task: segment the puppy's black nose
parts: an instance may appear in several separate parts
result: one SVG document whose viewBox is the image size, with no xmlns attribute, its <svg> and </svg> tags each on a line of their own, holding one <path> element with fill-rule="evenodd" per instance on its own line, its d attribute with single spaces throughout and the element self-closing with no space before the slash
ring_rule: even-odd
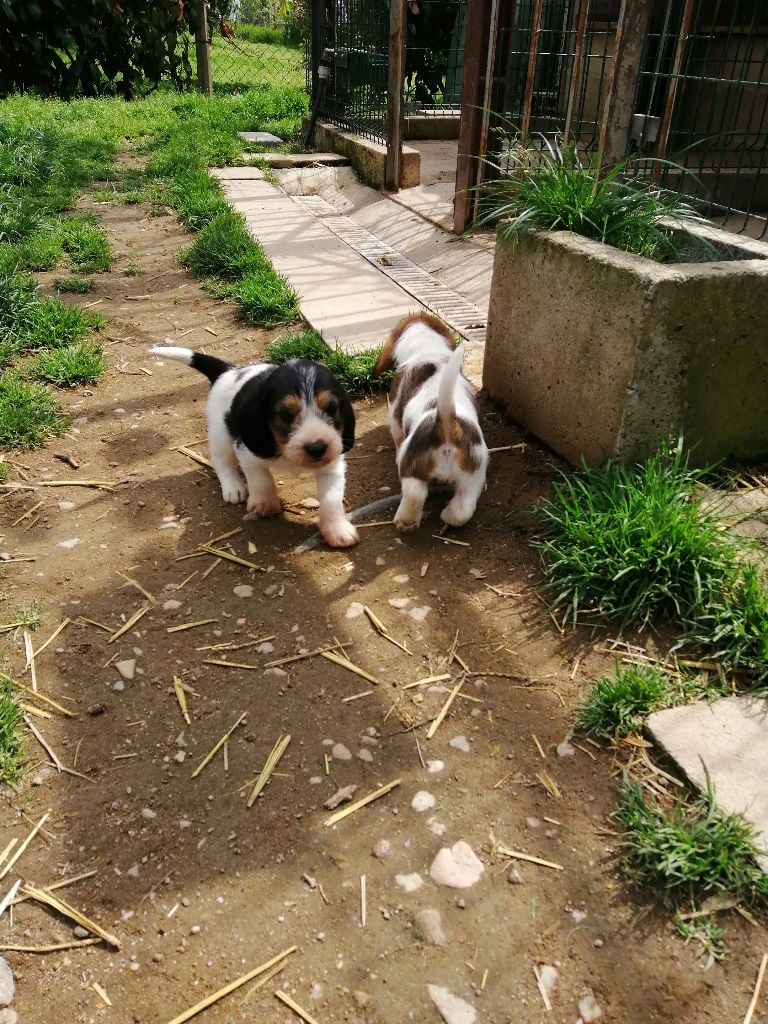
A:
<svg viewBox="0 0 768 1024">
<path fill-rule="evenodd" d="M 313 459 L 318 460 L 323 457 L 327 450 L 327 443 L 320 441 L 304 444 L 304 451 Z"/>
</svg>

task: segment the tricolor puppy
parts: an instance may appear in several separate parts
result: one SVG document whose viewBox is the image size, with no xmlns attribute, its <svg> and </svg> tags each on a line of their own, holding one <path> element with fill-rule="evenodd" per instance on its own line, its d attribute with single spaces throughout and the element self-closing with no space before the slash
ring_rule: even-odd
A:
<svg viewBox="0 0 768 1024">
<path fill-rule="evenodd" d="M 383 347 L 374 372 L 381 373 L 395 366 L 396 374 L 390 395 L 389 423 L 396 448 L 402 498 L 394 520 L 399 530 L 408 531 L 419 527 L 430 482 L 454 485 L 454 495 L 441 514 L 442 521 L 453 526 L 462 526 L 471 519 L 484 486 L 488 460 L 488 452 L 480 427 L 471 385 L 462 374 L 463 353 L 441 321 L 425 312 L 405 318 L 399 323 Z"/>
<path fill-rule="evenodd" d="M 345 391 L 328 369 L 310 360 L 296 359 L 279 366 L 265 363 L 238 368 L 220 359 L 181 347 L 154 346 L 150 351 L 157 356 L 184 363 L 204 374 L 212 384 L 206 408 L 210 457 L 226 502 L 237 503 L 247 500 L 247 512 L 264 517 L 280 515 L 281 503 L 270 469 L 301 474 L 310 470 L 315 474 L 319 504 L 319 525 L 322 536 L 331 547 L 349 547 L 358 541 L 357 531 L 346 517 L 344 506 L 345 468 L 344 454 L 354 446 L 355 414 Z"/>
</svg>

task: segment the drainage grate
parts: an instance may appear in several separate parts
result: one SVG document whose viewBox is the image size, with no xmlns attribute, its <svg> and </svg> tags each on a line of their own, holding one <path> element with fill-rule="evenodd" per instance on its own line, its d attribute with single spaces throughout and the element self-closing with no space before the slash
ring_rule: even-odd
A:
<svg viewBox="0 0 768 1024">
<path fill-rule="evenodd" d="M 424 306 L 431 310 L 468 341 L 482 345 L 486 342 L 486 316 L 480 309 L 456 292 L 437 281 L 434 277 L 373 234 L 355 223 L 352 219 L 336 210 L 328 201 L 319 196 L 294 196 L 293 201 L 310 213 L 330 231 Z"/>
</svg>

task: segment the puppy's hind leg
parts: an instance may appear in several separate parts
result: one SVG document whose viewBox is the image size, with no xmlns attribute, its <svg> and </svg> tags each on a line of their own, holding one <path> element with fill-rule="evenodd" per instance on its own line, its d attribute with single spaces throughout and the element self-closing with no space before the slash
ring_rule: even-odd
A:
<svg viewBox="0 0 768 1024">
<path fill-rule="evenodd" d="M 462 474 L 453 497 L 441 512 L 441 519 L 448 525 L 456 527 L 465 525 L 473 516 L 480 496 L 483 490 L 485 481 L 485 473 L 484 468 L 472 474 Z"/>
<path fill-rule="evenodd" d="M 245 501 L 247 494 L 246 486 L 239 472 L 238 465 L 233 446 L 233 440 L 224 422 L 209 423 L 208 438 L 211 461 L 221 486 L 222 495 L 225 501 L 231 503 L 239 503 Z"/>
<path fill-rule="evenodd" d="M 405 532 L 413 531 L 420 525 L 424 506 L 428 492 L 428 483 L 414 477 L 404 477 L 401 481 L 401 501 L 395 516 L 395 524 L 398 530 Z"/>
<path fill-rule="evenodd" d="M 319 503 L 319 526 L 321 534 L 330 546 L 336 548 L 344 548 L 354 546 L 358 541 L 358 533 L 355 527 L 347 518 L 343 504 L 345 485 L 346 468 L 344 460 L 340 458 L 325 469 L 316 473 L 316 479 Z"/>
<path fill-rule="evenodd" d="M 241 444 L 234 446 L 237 459 L 246 477 L 248 491 L 247 512 L 262 517 L 270 517 L 280 515 L 282 508 L 280 499 L 271 474 L 264 462 Z"/>
</svg>

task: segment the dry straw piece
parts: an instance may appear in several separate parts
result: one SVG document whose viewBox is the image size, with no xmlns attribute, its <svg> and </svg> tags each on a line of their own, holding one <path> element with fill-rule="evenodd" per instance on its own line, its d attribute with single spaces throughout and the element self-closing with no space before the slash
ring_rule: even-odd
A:
<svg viewBox="0 0 768 1024">
<path fill-rule="evenodd" d="M 426 735 L 427 739 L 431 739 L 434 735 L 444 719 L 454 700 L 459 693 L 465 681 L 466 676 L 462 676 L 449 695 L 440 711 L 430 725 Z"/>
<path fill-rule="evenodd" d="M 203 770 L 240 724 L 247 715 L 244 711 L 238 719 L 230 728 L 219 740 L 201 762 L 192 774 L 192 778 L 196 778 Z"/>
<path fill-rule="evenodd" d="M 71 622 L 71 618 L 65 618 L 49 638 L 35 651 L 29 656 L 25 665 L 24 670 L 25 672 L 29 667 L 33 660 L 37 657 L 51 644 L 67 625 Z"/>
<path fill-rule="evenodd" d="M 353 673 L 371 683 L 378 685 L 379 680 L 364 670 L 360 668 L 348 659 L 339 655 L 332 651 L 325 651 L 320 654 L 323 658 Z"/>
<path fill-rule="evenodd" d="M 744 1018 L 743 1024 L 750 1024 L 758 1002 L 768 962 L 768 953 L 764 953 L 762 957 L 758 972 L 757 978 L 751 1001 Z"/>
<path fill-rule="evenodd" d="M 29 946 L 12 944 L 0 945 L 0 952 L 18 952 L 34 954 L 41 954 L 100 944 L 103 940 L 99 937 L 92 937 L 87 939 L 79 940 L 75 939 L 63 942 L 37 946 Z"/>
<path fill-rule="evenodd" d="M 205 457 L 190 448 L 183 446 L 179 446 L 175 450 L 198 463 L 209 468 L 213 468 L 211 462 Z"/>
<path fill-rule="evenodd" d="M 219 622 L 217 618 L 210 618 L 203 620 L 199 620 L 170 627 L 167 627 L 167 633 L 175 633 L 184 631 L 206 625 Z"/>
<path fill-rule="evenodd" d="M 179 706 L 186 724 L 191 726 L 191 719 L 188 712 L 186 697 L 182 681 L 179 677 L 174 675 L 173 680 L 174 689 Z"/>
<path fill-rule="evenodd" d="M 221 989 L 202 1000 L 172 1020 L 168 1024 L 183 1024 L 204 1010 L 251 980 L 266 972 L 296 951 L 297 946 L 291 946 L 270 960 L 225 986 Z"/>
<path fill-rule="evenodd" d="M 109 491 L 116 491 L 117 484 L 108 481 L 92 480 L 46 480 L 37 482 L 37 486 L 44 487 L 64 487 L 77 486 Z"/>
<path fill-rule="evenodd" d="M 49 891 L 38 889 L 30 884 L 25 884 L 22 891 L 31 898 L 47 905 L 64 916 L 69 918 L 116 949 L 120 949 L 121 943 L 116 937 L 85 916 L 69 904 L 55 896 Z"/>
<path fill-rule="evenodd" d="M 494 852 L 509 858 L 521 860 L 558 871 L 564 870 L 562 865 L 533 856 L 520 851 L 517 851 L 502 845 L 495 845 Z"/>
<path fill-rule="evenodd" d="M 395 788 L 400 785 L 402 780 L 398 778 L 376 790 L 340 811 L 331 816 L 324 821 L 324 826 L 329 827 L 351 814 L 388 793 Z"/>
<path fill-rule="evenodd" d="M 0 879 L 4 878 L 5 876 L 19 859 L 47 820 L 51 813 L 50 808 L 41 818 L 15 852 L 13 856 L 6 862 L 0 871 Z M 2 861 L 6 857 L 15 844 L 15 840 L 8 845 L 3 853 Z"/>
<path fill-rule="evenodd" d="M 91 987 L 107 1006 L 111 1007 L 113 1004 L 106 991 L 99 983 L 94 981 L 91 985 Z"/>
<path fill-rule="evenodd" d="M 260 670 L 261 666 L 243 663 L 227 661 L 222 659 L 204 659 L 203 664 L 222 667 L 243 669 L 246 670 Z"/>
<path fill-rule="evenodd" d="M 316 1020 L 287 994 L 280 990 L 276 990 L 274 995 L 282 1002 L 286 1005 L 307 1024 L 317 1024 Z"/>
<path fill-rule="evenodd" d="M 218 557 L 260 572 L 266 572 L 265 568 L 231 553 L 225 550 L 213 547 L 207 544 L 200 544 L 200 552 Z"/>
<path fill-rule="evenodd" d="M 406 646 L 401 643 L 391 636 L 382 622 L 368 606 L 364 606 L 364 612 L 378 634 L 411 657 L 413 653 L 409 651 Z"/>
<path fill-rule="evenodd" d="M 146 613 L 150 611 L 152 606 L 149 604 L 142 607 L 129 618 L 123 626 L 116 631 L 112 633 L 107 642 L 109 644 L 113 643 L 137 624 L 137 623 Z"/>
<path fill-rule="evenodd" d="M 251 807 L 268 782 L 273 772 L 283 755 L 287 747 L 291 741 L 291 736 L 288 734 L 284 736 L 281 736 L 275 744 L 265 764 L 247 801 L 247 807 Z"/>
</svg>

